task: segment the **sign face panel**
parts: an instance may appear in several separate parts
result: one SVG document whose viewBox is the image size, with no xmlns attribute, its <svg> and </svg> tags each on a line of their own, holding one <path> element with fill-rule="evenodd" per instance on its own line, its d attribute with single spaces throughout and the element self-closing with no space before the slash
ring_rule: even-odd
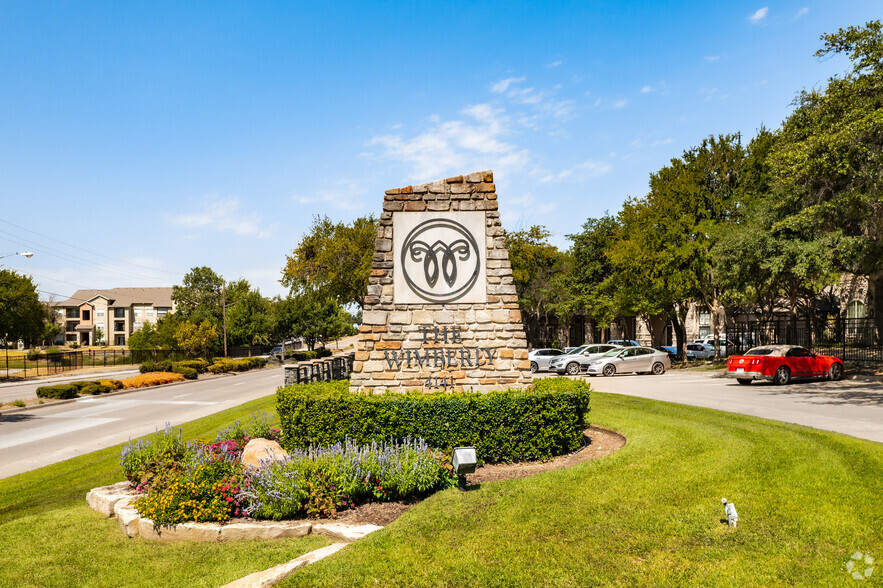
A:
<svg viewBox="0 0 883 588">
<path fill-rule="evenodd" d="M 394 304 L 486 303 L 487 299 L 486 255 L 486 216 L 484 212 L 398 212 L 393 215 Z"/>
</svg>

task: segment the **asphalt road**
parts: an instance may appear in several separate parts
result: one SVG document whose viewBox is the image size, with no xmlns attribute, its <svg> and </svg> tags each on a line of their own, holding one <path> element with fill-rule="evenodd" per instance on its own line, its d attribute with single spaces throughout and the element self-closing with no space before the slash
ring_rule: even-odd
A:
<svg viewBox="0 0 883 588">
<path fill-rule="evenodd" d="M 68 403 L 46 405 L 22 411 L 0 415 L 0 479 L 114 445 L 151 433 L 169 423 L 174 426 L 233 407 L 254 399 L 273 394 L 283 381 L 282 368 L 275 368 L 221 376 L 195 381 L 138 390 L 130 393 L 84 398 Z"/>
<path fill-rule="evenodd" d="M 131 368 L 103 371 L 81 372 L 76 375 L 58 376 L 53 376 L 45 378 L 39 378 L 26 381 L 0 384 L 0 403 L 9 403 L 15 400 L 28 400 L 37 398 L 36 389 L 41 386 L 51 385 L 76 381 L 104 378 L 122 379 L 134 376 L 139 374 L 139 368 Z"/>
<path fill-rule="evenodd" d="M 607 377 L 574 376 L 588 379 L 593 390 L 673 402 L 777 420 L 836 432 L 883 443 L 883 382 L 870 380 L 804 381 L 779 386 L 764 382 L 755 382 L 748 386 L 739 385 L 735 380 L 723 377 L 717 372 L 706 372 L 674 370 L 660 376 L 628 374 Z"/>
</svg>

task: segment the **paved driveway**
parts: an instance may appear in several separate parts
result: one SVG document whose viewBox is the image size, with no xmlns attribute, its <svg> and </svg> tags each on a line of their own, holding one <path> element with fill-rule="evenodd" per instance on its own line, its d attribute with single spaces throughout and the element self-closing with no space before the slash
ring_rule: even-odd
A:
<svg viewBox="0 0 883 588">
<path fill-rule="evenodd" d="M 797 382 L 784 386 L 777 386 L 770 383 L 756 382 L 746 387 L 715 372 L 677 371 L 658 376 L 646 375 L 620 375 L 608 378 L 579 376 L 588 379 L 594 390 L 710 408 L 804 425 L 883 443 L 883 382 L 863 380 L 843 380 L 838 382 L 818 381 Z"/>
</svg>

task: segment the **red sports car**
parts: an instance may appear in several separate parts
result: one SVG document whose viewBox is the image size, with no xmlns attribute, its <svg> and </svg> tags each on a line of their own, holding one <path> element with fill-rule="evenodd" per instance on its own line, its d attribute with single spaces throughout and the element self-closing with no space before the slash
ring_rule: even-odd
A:
<svg viewBox="0 0 883 588">
<path fill-rule="evenodd" d="M 727 361 L 727 377 L 737 378 L 738 384 L 747 385 L 754 380 L 770 380 L 779 385 L 787 384 L 792 378 L 826 378 L 832 380 L 838 380 L 842 378 L 844 371 L 842 360 L 836 357 L 818 355 L 803 347 L 791 345 L 770 345 L 750 349 L 743 355 L 730 356 Z"/>
</svg>

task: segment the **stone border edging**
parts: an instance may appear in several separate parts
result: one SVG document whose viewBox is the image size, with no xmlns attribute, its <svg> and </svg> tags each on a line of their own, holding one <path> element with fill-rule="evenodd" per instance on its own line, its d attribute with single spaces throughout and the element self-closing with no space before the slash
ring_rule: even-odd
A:
<svg viewBox="0 0 883 588">
<path fill-rule="evenodd" d="M 152 520 L 141 516 L 130 504 L 137 496 L 128 482 L 120 482 L 115 484 L 92 489 L 86 495 L 86 501 L 92 509 L 111 518 L 116 518 L 122 531 L 130 538 L 141 537 L 147 540 L 172 541 L 224 541 L 248 539 L 275 539 L 300 537 L 310 534 L 326 536 L 336 540 L 337 542 L 266 570 L 256 572 L 227 584 L 223 588 L 263 588 L 273 586 L 289 576 L 298 569 L 332 555 L 347 545 L 383 527 L 371 524 L 353 525 L 342 523 L 313 523 L 307 520 L 285 521 L 255 521 L 235 523 L 182 523 L 172 527 L 156 528 Z"/>
<path fill-rule="evenodd" d="M 188 522 L 169 527 L 155 527 L 152 520 L 142 516 L 130 505 L 137 496 L 127 481 L 114 484 L 93 489 L 86 494 L 86 501 L 92 509 L 111 518 L 116 518 L 124 534 L 131 538 L 139 536 L 148 540 L 173 541 L 222 541 L 246 539 L 274 539 L 299 537 L 311 534 L 323 535 L 348 543 L 361 538 L 384 527 L 370 524 L 356 525 L 333 522 L 312 522 L 308 520 L 234 522 L 224 524 L 213 522 L 202 523 Z"/>
</svg>

